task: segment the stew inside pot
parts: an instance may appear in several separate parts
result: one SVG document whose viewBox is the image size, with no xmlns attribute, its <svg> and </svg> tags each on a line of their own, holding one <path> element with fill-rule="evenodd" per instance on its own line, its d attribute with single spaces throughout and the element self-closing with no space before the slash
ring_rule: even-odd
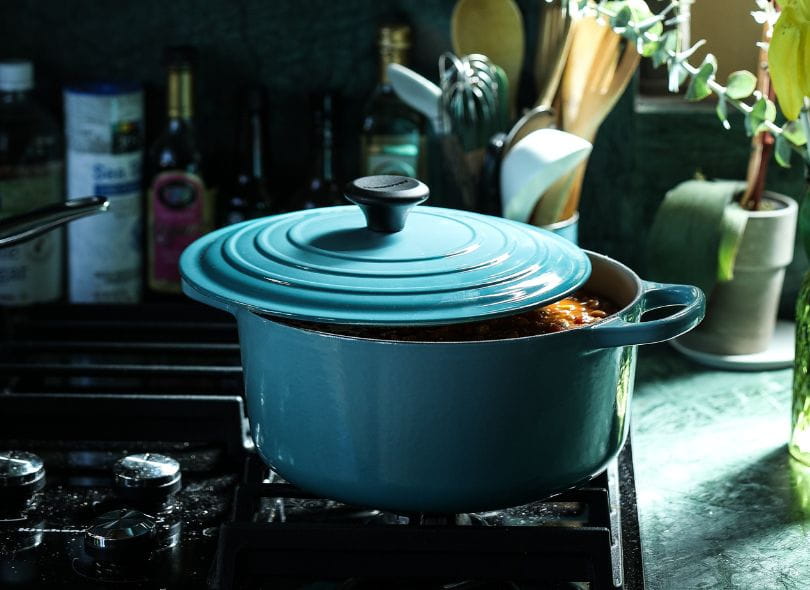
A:
<svg viewBox="0 0 810 590">
<path fill-rule="evenodd" d="M 292 326 L 333 334 L 381 340 L 432 342 L 458 342 L 517 338 L 563 331 L 596 323 L 618 312 L 617 306 L 605 297 L 581 290 L 563 299 L 549 305 L 528 310 L 520 314 L 476 322 L 437 326 L 420 326 L 416 327 L 398 326 L 393 327 L 322 324 L 275 318 L 274 320 Z"/>
</svg>

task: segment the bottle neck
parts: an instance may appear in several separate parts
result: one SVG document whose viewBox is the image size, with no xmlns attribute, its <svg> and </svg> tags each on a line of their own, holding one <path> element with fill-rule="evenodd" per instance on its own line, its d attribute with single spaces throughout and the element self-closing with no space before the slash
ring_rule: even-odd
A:
<svg viewBox="0 0 810 590">
<path fill-rule="evenodd" d="M 237 161 L 236 170 L 237 176 L 245 181 L 249 179 L 261 180 L 267 177 L 265 162 L 265 143 L 264 134 L 266 129 L 261 111 L 242 111 L 240 119 L 236 148 L 237 152 Z"/>
<path fill-rule="evenodd" d="M 261 114 L 258 112 L 252 112 L 249 121 L 249 134 L 248 132 L 250 155 L 250 167 L 251 175 L 256 179 L 263 179 L 265 175 L 264 172 L 264 161 L 263 128 Z"/>
<path fill-rule="evenodd" d="M 333 158 L 334 142 L 333 135 L 332 122 L 331 117 L 325 116 L 323 120 L 323 125 L 320 154 L 321 162 L 320 170 L 323 179 L 328 182 L 334 181 Z"/>
<path fill-rule="evenodd" d="M 193 116 L 193 77 L 191 69 L 186 66 L 182 67 L 170 67 L 168 72 L 167 95 L 167 112 L 169 120 L 180 120 L 189 121 Z"/>
<path fill-rule="evenodd" d="M 387 66 L 390 64 L 394 64 L 407 65 L 407 49 L 403 47 L 398 47 L 384 46 L 380 48 L 380 83 L 383 85 L 387 85 L 390 83 L 387 70 Z"/>
<path fill-rule="evenodd" d="M 315 151 L 315 156 L 313 162 L 313 176 L 321 179 L 326 183 L 332 183 L 335 177 L 333 161 L 334 155 L 333 100 L 331 96 L 326 96 L 314 112 L 313 123 L 313 144 Z"/>
</svg>

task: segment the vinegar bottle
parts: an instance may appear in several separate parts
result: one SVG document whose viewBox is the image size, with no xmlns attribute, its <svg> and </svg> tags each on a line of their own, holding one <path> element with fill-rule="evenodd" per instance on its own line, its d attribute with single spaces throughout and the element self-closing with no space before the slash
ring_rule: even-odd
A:
<svg viewBox="0 0 810 590">
<path fill-rule="evenodd" d="M 147 196 L 148 209 L 147 244 L 148 261 L 147 278 L 149 289 L 160 293 L 180 293 L 179 257 L 187 245 L 211 230 L 211 204 L 209 203 L 193 121 L 193 68 L 197 53 L 190 47 L 174 47 L 166 50 L 167 80 L 167 124 L 160 136 L 151 147 L 149 156 L 150 180 Z"/>
<path fill-rule="evenodd" d="M 218 225 L 224 226 L 277 212 L 277 208 L 272 198 L 269 186 L 268 155 L 266 147 L 268 134 L 266 110 L 266 91 L 261 85 L 248 89 L 244 106 L 240 118 L 236 151 L 236 172 L 230 186 L 221 201 L 222 205 Z"/>
<path fill-rule="evenodd" d="M 334 97 L 329 93 L 310 97 L 314 103 L 312 128 L 313 138 L 313 155 L 308 176 L 304 187 L 295 194 L 290 204 L 291 210 L 296 210 L 349 204 L 344 198 L 339 183 L 336 178 L 335 161 L 334 116 Z"/>
</svg>

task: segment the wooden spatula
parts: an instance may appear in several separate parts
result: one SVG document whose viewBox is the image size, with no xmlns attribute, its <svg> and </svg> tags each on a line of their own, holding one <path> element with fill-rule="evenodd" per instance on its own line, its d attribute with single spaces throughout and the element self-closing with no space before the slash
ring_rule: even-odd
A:
<svg viewBox="0 0 810 590">
<path fill-rule="evenodd" d="M 594 84 L 586 89 L 586 93 L 579 104 L 579 109 L 575 118 L 569 121 L 566 130 L 592 142 L 593 142 L 599 127 L 621 97 L 634 74 L 640 60 L 640 56 L 633 45 L 628 43 L 623 49 L 614 72 L 614 61 L 607 61 L 604 72 L 595 71 Z M 575 172 L 575 178 L 560 219 L 567 219 L 577 210 L 587 163 L 586 159 Z M 618 46 L 617 42 L 614 47 L 614 56 Z M 600 87 L 606 89 L 600 93 Z M 565 112 L 562 121 L 566 121 Z"/>
<path fill-rule="evenodd" d="M 593 143 L 599 127 L 621 96 L 636 70 L 640 57 L 630 43 L 622 48 L 620 36 L 591 16 L 574 21 L 572 28 L 571 48 L 561 84 L 560 101 L 562 128 Z M 569 179 L 562 179 L 549 190 L 541 201 L 544 211 L 536 211 L 535 219 L 549 223 L 548 215 L 560 211 L 558 220 L 568 219 L 577 209 L 587 162 L 585 160 L 572 172 Z"/>
</svg>

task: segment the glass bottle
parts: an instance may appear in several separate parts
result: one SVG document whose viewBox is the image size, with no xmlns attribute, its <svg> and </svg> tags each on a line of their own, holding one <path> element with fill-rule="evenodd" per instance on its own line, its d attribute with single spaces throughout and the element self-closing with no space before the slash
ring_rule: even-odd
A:
<svg viewBox="0 0 810 590">
<path fill-rule="evenodd" d="M 141 300 L 143 285 L 143 215 L 144 207 L 143 172 L 144 144 L 143 92 L 140 83 L 99 81 L 70 85 L 63 90 L 66 144 L 66 184 L 68 199 L 92 195 L 104 195 L 111 201 L 108 213 L 74 221 L 67 226 L 67 297 L 71 303 L 136 303 Z"/>
<path fill-rule="evenodd" d="M 0 60 L 0 217 L 8 217 L 64 200 L 62 141 L 60 128 L 52 116 L 36 104 L 31 95 L 34 87 L 34 75 L 32 62 L 23 60 Z M 18 246 L 0 249 L 0 305 L 21 305 L 55 301 L 63 296 L 63 230 L 57 229 Z"/>
<path fill-rule="evenodd" d="M 804 276 L 797 298 L 795 324 L 796 330 L 791 425 L 789 448 L 790 454 L 804 464 L 810 465 L 810 270 Z M 805 182 L 805 194 L 799 209 L 798 231 L 806 252 L 810 255 L 810 175 Z"/>
<path fill-rule="evenodd" d="M 425 153 L 425 124 L 422 116 L 402 102 L 397 96 L 388 79 L 387 66 L 393 63 L 407 65 L 407 52 L 410 47 L 410 28 L 404 25 L 391 25 L 381 27 L 379 34 L 380 66 L 380 80 L 365 111 L 361 139 L 361 171 L 364 175 L 393 174 L 414 177 L 423 177 Z"/>
<path fill-rule="evenodd" d="M 241 115 L 236 148 L 236 173 L 231 185 L 221 202 L 218 225 L 223 226 L 267 215 L 277 211 L 268 184 L 269 180 L 266 141 L 268 136 L 267 117 L 267 95 L 265 87 L 257 86 L 248 89 Z"/>
<path fill-rule="evenodd" d="M 290 205 L 290 210 L 297 210 L 348 204 L 342 194 L 342 190 L 336 178 L 335 165 L 334 104 L 334 97 L 329 92 L 313 97 L 314 106 L 313 113 L 313 143 L 314 155 L 311 159 L 311 168 L 305 186 L 293 196 Z"/>
<path fill-rule="evenodd" d="M 165 55 L 167 67 L 167 126 L 151 147 L 149 157 L 150 180 L 147 198 L 148 210 L 147 245 L 148 260 L 147 279 L 150 290 L 161 293 L 180 293 L 179 258 L 185 247 L 211 229 L 211 208 L 202 171 L 202 159 L 196 140 L 193 119 L 193 69 L 197 51 L 188 47 L 167 48 Z"/>
</svg>

